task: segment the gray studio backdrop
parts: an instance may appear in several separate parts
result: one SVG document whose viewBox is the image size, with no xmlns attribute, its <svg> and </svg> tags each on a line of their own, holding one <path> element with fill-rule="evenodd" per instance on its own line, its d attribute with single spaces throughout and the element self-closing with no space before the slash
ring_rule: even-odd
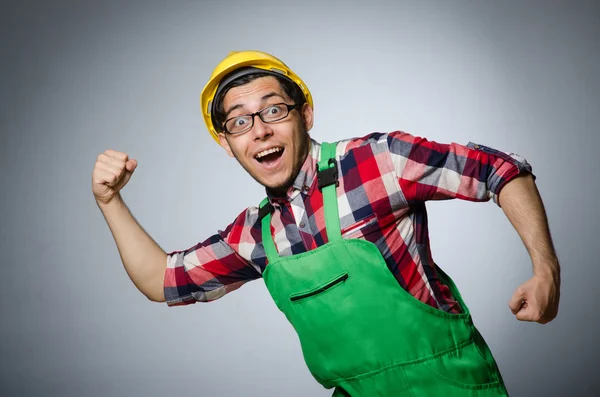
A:
<svg viewBox="0 0 600 397">
<path fill-rule="evenodd" d="M 109 148 L 127 152 L 140 164 L 123 194 L 134 215 L 166 252 L 187 248 L 227 225 L 244 207 L 258 203 L 265 193 L 208 135 L 199 110 L 199 94 L 215 65 L 231 50 L 260 49 L 279 56 L 304 79 L 314 94 L 316 123 L 311 135 L 318 140 L 333 140 L 380 131 L 402 130 L 440 142 L 479 143 L 520 154 L 532 164 L 548 212 L 553 235 L 563 268 L 563 292 L 559 318 L 547 325 L 517 322 L 506 306 L 515 288 L 531 276 L 531 265 L 520 238 L 494 203 L 438 202 L 429 204 L 433 258 L 455 279 L 473 313 L 475 322 L 492 348 L 513 396 L 600 396 L 597 281 L 600 276 L 598 230 L 599 72 L 600 16 L 598 2 L 500 1 L 213 1 L 106 1 L 94 2 L 4 1 L 0 13 L 1 245 L 0 396 L 329 396 L 306 370 L 295 334 L 271 301 L 261 279 L 213 303 L 173 308 L 147 301 L 128 279 L 109 231 L 93 199 L 89 183 L 97 154 Z"/>
</svg>

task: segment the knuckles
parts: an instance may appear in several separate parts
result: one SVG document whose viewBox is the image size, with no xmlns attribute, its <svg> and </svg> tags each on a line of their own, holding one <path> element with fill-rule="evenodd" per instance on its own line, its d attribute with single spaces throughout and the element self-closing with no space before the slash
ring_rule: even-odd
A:
<svg viewBox="0 0 600 397">
<path fill-rule="evenodd" d="M 126 167 L 126 160 L 121 158 L 112 157 L 106 154 L 106 153 L 101 153 L 97 156 L 96 163 L 96 168 L 109 169 L 108 165 L 112 165 L 117 167 L 122 172 Z M 117 164 L 115 164 L 115 159 L 116 161 Z"/>
<path fill-rule="evenodd" d="M 129 156 L 126 153 L 117 151 L 111 149 L 107 149 L 102 153 L 100 153 L 97 157 L 98 160 L 102 159 L 106 159 L 110 158 L 114 159 L 119 160 L 124 163 L 128 160 Z"/>
</svg>

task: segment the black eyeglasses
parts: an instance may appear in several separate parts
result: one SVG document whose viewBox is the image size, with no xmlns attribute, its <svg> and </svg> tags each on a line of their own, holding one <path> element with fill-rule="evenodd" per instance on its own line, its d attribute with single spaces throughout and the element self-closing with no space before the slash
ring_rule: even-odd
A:
<svg viewBox="0 0 600 397">
<path fill-rule="evenodd" d="M 254 113 L 237 116 L 226 120 L 223 126 L 226 132 L 233 134 L 240 134 L 246 132 L 252 128 L 254 123 L 254 117 L 258 115 L 261 120 L 265 123 L 272 123 L 286 118 L 291 110 L 296 109 L 302 106 L 302 104 L 297 104 L 291 105 L 283 103 L 274 104 L 267 107 Z"/>
</svg>

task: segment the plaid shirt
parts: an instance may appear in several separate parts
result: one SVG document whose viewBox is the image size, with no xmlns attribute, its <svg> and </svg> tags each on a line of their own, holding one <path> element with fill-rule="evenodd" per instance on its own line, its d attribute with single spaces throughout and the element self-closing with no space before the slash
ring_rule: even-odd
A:
<svg viewBox="0 0 600 397">
<path fill-rule="evenodd" d="M 493 201 L 499 204 L 497 196 L 507 182 L 523 172 L 531 172 L 531 166 L 519 155 L 505 153 L 480 145 L 440 144 L 399 131 L 387 134 L 378 133 L 338 142 L 336 152 L 339 172 L 338 203 L 342 237 L 348 239 L 355 238 L 364 239 L 376 245 L 400 286 L 421 301 L 446 312 L 457 313 L 461 310 L 447 286 L 440 282 L 430 250 L 425 201 L 456 198 L 473 201 Z M 246 209 L 226 228 L 187 250 L 169 252 L 164 284 L 165 298 L 170 306 L 215 300 L 240 287 L 248 281 L 260 278 L 268 263 L 261 237 L 261 224 L 256 206 Z M 273 238 L 280 256 L 287 256 L 309 251 L 327 243 L 322 194 L 317 187 L 316 164 L 320 158 L 320 144 L 311 139 L 311 150 L 285 199 L 267 194 L 274 208 L 271 225 Z"/>
</svg>

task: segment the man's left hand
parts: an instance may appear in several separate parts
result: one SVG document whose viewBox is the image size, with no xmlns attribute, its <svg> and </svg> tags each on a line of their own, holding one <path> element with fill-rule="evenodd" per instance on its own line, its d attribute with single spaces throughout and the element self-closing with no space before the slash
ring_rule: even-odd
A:
<svg viewBox="0 0 600 397">
<path fill-rule="evenodd" d="M 559 303 L 560 291 L 560 278 L 550 275 L 534 275 L 533 277 L 517 288 L 509 303 L 509 307 L 518 320 L 523 321 L 537 322 L 541 324 L 545 324 L 551 321 L 557 316 Z"/>
</svg>

